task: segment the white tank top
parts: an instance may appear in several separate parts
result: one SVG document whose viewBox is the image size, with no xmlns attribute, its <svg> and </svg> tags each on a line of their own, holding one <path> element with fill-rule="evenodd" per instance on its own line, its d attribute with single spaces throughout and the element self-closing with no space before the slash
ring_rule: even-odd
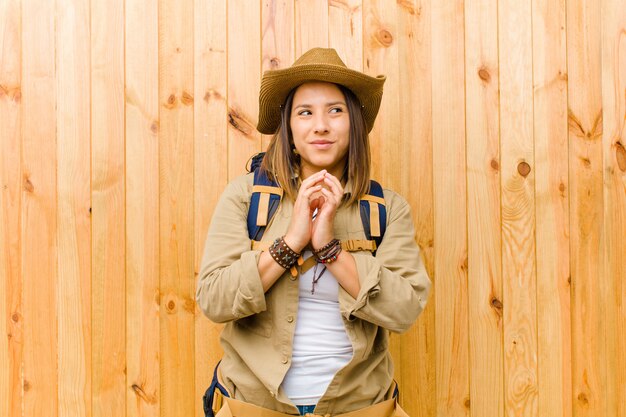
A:
<svg viewBox="0 0 626 417">
<path fill-rule="evenodd" d="M 352 345 L 346 331 L 340 312 L 338 298 L 339 285 L 335 278 L 330 271 L 326 270 L 315 286 L 315 293 L 311 294 L 314 267 L 299 277 L 299 303 L 293 345 L 293 349 L 291 366 L 284 379 L 282 385 L 285 392 L 295 405 L 313 405 L 317 403 L 324 393 L 337 371 L 346 365 L 351 360 L 353 353 Z M 304 260 L 310 256 L 312 252 L 306 251 L 303 256 Z M 319 264 L 317 269 L 318 275 L 324 265 Z"/>
</svg>

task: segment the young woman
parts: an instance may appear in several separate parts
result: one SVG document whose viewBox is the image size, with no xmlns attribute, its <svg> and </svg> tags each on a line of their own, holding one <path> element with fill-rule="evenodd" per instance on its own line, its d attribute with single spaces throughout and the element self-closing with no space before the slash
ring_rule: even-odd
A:
<svg viewBox="0 0 626 417">
<path fill-rule="evenodd" d="M 216 208 L 208 234 L 197 289 L 197 303 L 210 320 L 226 324 L 220 339 L 225 352 L 219 367 L 220 381 L 230 398 L 218 416 L 235 414 L 242 415 L 339 415 L 380 416 L 405 415 L 395 403 L 392 359 L 388 349 L 389 331 L 402 332 L 410 327 L 426 305 L 430 284 L 416 244 L 410 208 L 405 199 L 390 190 L 384 189 L 385 229 L 382 243 L 368 247 L 359 201 L 368 194 L 370 186 L 370 155 L 368 137 L 380 105 L 385 76 L 373 77 L 347 68 L 333 49 L 312 48 L 289 68 L 265 72 L 261 86 L 258 131 L 273 136 L 260 168 L 284 193 L 275 213 L 265 228 L 262 243 L 249 238 L 247 220 L 253 188 L 253 173 L 239 177 L 228 185 Z M 306 270 L 306 261 L 315 265 Z"/>
</svg>

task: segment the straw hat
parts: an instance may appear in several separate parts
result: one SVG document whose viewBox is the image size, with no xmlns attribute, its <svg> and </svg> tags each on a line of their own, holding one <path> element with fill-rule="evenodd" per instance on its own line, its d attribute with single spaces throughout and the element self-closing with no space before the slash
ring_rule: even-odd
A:
<svg viewBox="0 0 626 417">
<path fill-rule="evenodd" d="M 266 71 L 262 77 L 259 99 L 259 117 L 257 129 L 264 134 L 272 134 L 276 132 L 280 124 L 281 116 L 281 107 L 290 91 L 301 84 L 311 81 L 323 81 L 342 85 L 351 90 L 359 99 L 368 130 L 371 131 L 382 100 L 383 86 L 386 78 L 383 74 L 375 77 L 350 69 L 345 65 L 334 49 L 314 48 L 304 53 L 290 68 Z"/>
</svg>

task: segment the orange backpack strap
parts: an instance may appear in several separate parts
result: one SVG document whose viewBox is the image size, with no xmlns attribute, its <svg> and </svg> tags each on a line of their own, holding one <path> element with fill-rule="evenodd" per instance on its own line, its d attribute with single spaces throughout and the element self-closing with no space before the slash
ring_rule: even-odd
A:
<svg viewBox="0 0 626 417">
<path fill-rule="evenodd" d="M 370 191 L 360 199 L 360 214 L 366 238 L 374 241 L 376 246 L 372 252 L 375 256 L 376 249 L 380 246 L 386 230 L 387 214 L 382 186 L 377 182 L 371 179 L 370 184 Z"/>
</svg>

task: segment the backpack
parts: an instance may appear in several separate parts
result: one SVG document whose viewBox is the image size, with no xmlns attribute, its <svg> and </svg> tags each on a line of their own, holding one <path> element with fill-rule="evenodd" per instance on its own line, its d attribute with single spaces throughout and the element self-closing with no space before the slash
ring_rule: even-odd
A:
<svg viewBox="0 0 626 417">
<path fill-rule="evenodd" d="M 262 238 L 266 228 L 277 210 L 283 195 L 283 191 L 276 182 L 272 181 L 260 167 L 265 153 L 258 153 L 252 157 L 249 172 L 254 172 L 253 189 L 247 219 L 247 226 L 253 249 L 264 249 L 272 242 L 263 242 Z M 374 180 L 370 180 L 370 189 L 368 194 L 364 195 L 359 202 L 361 218 L 367 240 L 352 240 L 342 241 L 342 248 L 349 251 L 370 250 L 375 256 L 376 251 L 383 239 L 386 228 L 387 215 L 382 186 Z"/>
</svg>

